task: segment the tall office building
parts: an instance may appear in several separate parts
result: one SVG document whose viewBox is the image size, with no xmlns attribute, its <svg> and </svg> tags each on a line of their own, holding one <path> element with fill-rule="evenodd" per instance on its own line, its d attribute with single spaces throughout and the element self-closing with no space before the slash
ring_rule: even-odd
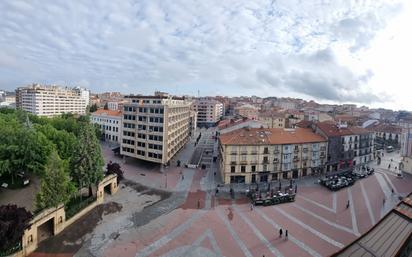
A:
<svg viewBox="0 0 412 257">
<path fill-rule="evenodd" d="M 20 87 L 16 89 L 16 107 L 40 116 L 53 116 L 60 115 L 64 113 L 82 114 L 86 114 L 86 109 L 89 103 L 89 91 L 83 88 L 77 87 L 71 88 L 52 85 L 51 86 L 45 85 L 34 84 L 24 87 Z"/>
<path fill-rule="evenodd" d="M 163 94 L 157 94 L 153 96 L 136 96 L 132 95 L 124 97 L 130 101 L 124 104 L 122 124 L 122 129 L 121 154 L 127 156 L 139 159 L 158 163 L 167 164 L 172 157 L 182 148 L 189 139 L 190 135 L 190 124 L 191 120 L 190 115 L 190 103 L 183 98 L 177 97 L 173 97 Z"/>
<path fill-rule="evenodd" d="M 200 126 L 210 127 L 213 126 L 219 121 L 223 114 L 223 104 L 220 102 L 216 100 L 212 99 L 198 99 L 193 103 L 192 108 L 193 111 L 197 112 L 197 125 Z"/>
</svg>

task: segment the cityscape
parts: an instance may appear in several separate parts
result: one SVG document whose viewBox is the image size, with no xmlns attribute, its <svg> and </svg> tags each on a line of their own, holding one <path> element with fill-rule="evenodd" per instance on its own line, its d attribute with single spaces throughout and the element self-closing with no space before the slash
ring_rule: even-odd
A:
<svg viewBox="0 0 412 257">
<path fill-rule="evenodd" d="M 274 1 L 193 2 L 189 1 L 99 1 L 94 4 L 80 1 L 68 2 L 6 0 L 0 3 L 0 12 L 6 19 L 0 22 L 0 106 L 0 256 L 59 257 L 124 257 L 238 257 L 405 256 L 412 256 L 412 109 L 407 68 L 410 54 L 407 22 L 412 13 L 412 5 L 407 1 Z"/>
</svg>

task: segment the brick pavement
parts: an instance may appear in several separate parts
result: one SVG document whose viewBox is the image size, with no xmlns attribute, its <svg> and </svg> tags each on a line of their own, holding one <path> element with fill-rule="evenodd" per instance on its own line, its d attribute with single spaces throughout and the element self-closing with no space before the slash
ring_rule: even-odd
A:
<svg viewBox="0 0 412 257">
<path fill-rule="evenodd" d="M 296 201 L 275 206 L 259 207 L 250 210 L 250 204 L 241 194 L 237 194 L 236 200 L 227 199 L 223 193 L 214 198 L 215 179 L 213 173 L 216 169 L 216 165 L 206 158 L 212 168 L 205 170 L 195 170 L 172 167 L 168 172 L 168 189 L 174 192 L 170 200 L 161 201 L 134 217 L 135 221 L 146 220 L 138 226 L 121 232 L 117 240 L 111 240 L 97 256 L 150 256 L 176 257 L 185 256 L 227 256 L 307 256 L 328 256 L 354 240 L 361 234 L 365 232 L 396 204 L 398 195 L 404 196 L 412 190 L 412 176 L 407 176 L 403 179 L 398 179 L 394 173 L 378 166 L 375 174 L 357 182 L 352 187 L 332 192 L 314 183 L 314 178 L 303 179 L 298 181 L 299 186 Z M 147 170 L 126 165 L 127 176 L 140 181 L 147 181 L 158 188 L 164 185 L 164 175 L 159 172 Z M 279 228 L 288 229 L 289 235 L 288 239 L 278 237 Z M 350 208 L 346 208 L 347 199 L 351 201 Z M 199 199 L 201 203 L 200 210 L 196 207 Z M 184 181 L 181 178 L 180 171 L 185 175 Z M 181 151 L 188 157 L 188 151 Z M 385 196 L 386 200 L 385 204 L 381 203 Z M 206 136 L 207 145 L 210 138 Z M 147 176 L 137 175 L 141 173 Z"/>
</svg>

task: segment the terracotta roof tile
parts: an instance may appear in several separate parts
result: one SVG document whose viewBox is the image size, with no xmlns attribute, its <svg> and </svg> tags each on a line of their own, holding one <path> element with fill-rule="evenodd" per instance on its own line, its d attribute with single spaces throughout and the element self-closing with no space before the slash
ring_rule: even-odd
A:
<svg viewBox="0 0 412 257">
<path fill-rule="evenodd" d="M 257 145 L 264 144 L 290 144 L 307 143 L 322 142 L 326 142 L 325 138 L 315 133 L 310 129 L 302 128 L 291 129 L 269 128 L 250 128 L 252 129 L 243 128 L 220 136 L 220 140 L 221 144 L 230 145 Z"/>
<path fill-rule="evenodd" d="M 122 112 L 117 110 L 112 110 L 98 109 L 98 110 L 90 114 L 93 114 L 91 115 L 106 116 L 121 116 L 122 114 Z"/>
</svg>

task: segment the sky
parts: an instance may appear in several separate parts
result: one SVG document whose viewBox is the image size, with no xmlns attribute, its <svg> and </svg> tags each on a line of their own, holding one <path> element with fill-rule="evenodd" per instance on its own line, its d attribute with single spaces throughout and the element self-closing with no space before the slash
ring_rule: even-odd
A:
<svg viewBox="0 0 412 257">
<path fill-rule="evenodd" d="M 53 84 L 88 87 L 92 92 L 119 91 L 123 93 L 150 94 L 157 90 L 179 95 L 225 95 L 230 96 L 245 95 L 294 97 L 326 103 L 347 103 L 395 109 L 412 110 L 410 68 L 412 64 L 412 35 L 410 27 L 412 23 L 412 0 L 276 0 L 267 1 L 239 0 L 124 0 L 120 1 L 98 0 L 94 1 L 26 0 L 1 0 L 0 6 L 0 89 L 12 90 L 16 87 L 34 83 Z"/>
</svg>

